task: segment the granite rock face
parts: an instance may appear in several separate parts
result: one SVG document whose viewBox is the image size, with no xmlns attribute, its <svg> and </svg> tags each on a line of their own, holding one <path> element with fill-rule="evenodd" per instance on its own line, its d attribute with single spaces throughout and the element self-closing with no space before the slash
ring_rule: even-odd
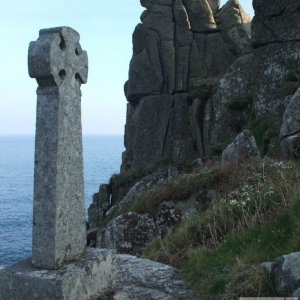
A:
<svg viewBox="0 0 300 300">
<path fill-rule="evenodd" d="M 93 229 L 104 226 L 105 218 L 118 209 L 121 209 L 125 206 L 132 203 L 144 193 L 165 185 L 169 184 L 175 180 L 179 174 L 177 167 L 167 167 L 158 170 L 140 179 L 135 180 L 131 183 L 125 184 L 126 188 L 122 187 L 120 188 L 114 187 L 114 183 L 100 185 L 99 192 L 94 195 L 93 201 L 88 210 L 88 221 L 90 229 Z M 114 195 L 114 191 L 118 196 Z M 122 191 L 117 192 L 118 189 Z"/>
<path fill-rule="evenodd" d="M 153 218 L 146 214 L 140 214 L 129 212 L 131 213 L 124 214 L 116 218 L 110 223 L 107 226 L 104 231 L 104 236 L 100 235 L 97 241 L 97 247 L 102 248 L 113 249 L 120 253 L 136 255 L 140 256 L 148 243 L 155 237 L 156 227 Z"/>
<path fill-rule="evenodd" d="M 134 166 L 139 166 L 159 160 L 183 161 L 188 157 L 194 157 L 197 153 L 193 145 L 192 134 L 190 130 L 188 110 L 188 94 L 178 94 L 170 95 L 166 94 L 164 95 L 143 97 L 137 105 L 128 104 L 127 120 L 125 130 L 125 141 L 126 151 L 123 157 L 123 170 L 127 170 Z"/>
<path fill-rule="evenodd" d="M 250 116 L 252 101 L 251 94 L 248 93 L 251 89 L 251 76 L 249 71 L 252 67 L 252 61 L 253 53 L 241 57 L 234 62 L 220 81 L 215 92 L 208 100 L 203 108 L 203 116 L 202 121 L 203 131 L 201 132 L 203 141 L 203 149 L 202 156 L 209 156 L 220 153 L 241 131 L 247 124 Z"/>
<path fill-rule="evenodd" d="M 196 299 L 191 291 L 185 287 L 177 269 L 163 264 L 143 259 L 128 255 L 120 255 L 110 250 L 102 250 L 89 248 L 87 252 L 87 258 L 83 259 L 76 263 L 72 263 L 59 270 L 42 270 L 32 267 L 29 260 L 23 261 L 7 269 L 0 271 L 0 299 L 12 300 L 21 299 L 51 300 L 55 299 L 60 300 L 66 299 L 73 300 L 108 299 L 118 300 L 123 299 L 156 299 L 171 300 Z"/>
<path fill-rule="evenodd" d="M 206 157 L 221 152 L 232 139 L 244 129 L 249 128 L 260 138 L 260 149 L 265 153 L 274 151 L 273 149 L 278 148 L 280 131 L 283 115 L 293 95 L 300 86 L 299 48 L 300 44 L 297 34 L 300 23 L 298 1 L 258 1 L 253 1 L 255 12 L 255 16 L 252 22 L 252 42 L 255 47 L 254 51 L 236 60 L 218 83 L 216 90 L 210 96 L 204 109 L 203 139 Z"/>
<path fill-rule="evenodd" d="M 110 205 L 111 191 L 110 185 L 106 184 L 101 184 L 99 188 L 99 192 L 93 195 L 93 201 L 89 208 L 88 207 L 88 212 L 89 228 L 92 229 L 96 228 L 102 224 L 105 214 L 105 213 L 109 208 Z"/>
<path fill-rule="evenodd" d="M 140 1 L 146 9 L 141 16 L 141 22 L 136 28 L 133 34 L 133 56 L 130 64 L 129 79 L 125 85 L 125 93 L 128 101 L 125 134 L 125 144 L 126 150 L 123 155 L 122 171 L 126 171 L 144 164 L 161 159 L 165 159 L 175 162 L 198 158 L 201 150 L 193 133 L 191 121 L 191 100 L 188 94 L 191 87 L 203 79 L 220 76 L 224 74 L 229 66 L 241 55 L 251 51 L 249 17 L 243 10 L 238 1 L 230 1 L 223 8 L 219 9 L 220 1 L 214 0 L 196 0 L 154 1 Z"/>
<path fill-rule="evenodd" d="M 255 15 L 252 26 L 253 38 L 253 42 L 255 47 L 268 44 L 274 42 L 281 42 L 296 41 L 300 39 L 300 25 L 299 21 L 300 15 L 300 3 L 296 0 L 288 0 L 284 1 L 276 0 L 253 0 L 253 6 L 255 10 Z"/>
<path fill-rule="evenodd" d="M 132 203 L 140 197 L 143 193 L 151 191 L 165 185 L 172 183 L 179 175 L 179 170 L 175 167 L 167 167 L 167 168 L 159 170 L 148 175 L 142 178 L 138 181 L 131 187 L 127 193 L 117 205 L 112 207 L 111 209 L 119 208 L 120 209 L 126 205 Z M 109 211 L 106 213 L 108 214 L 111 212 Z"/>
<path fill-rule="evenodd" d="M 255 16 L 253 21 L 242 8 L 238 0 L 229 0 L 221 9 L 219 1 L 195 0 L 162 1 L 146 1 L 141 3 L 146 9 L 141 17 L 142 23 L 137 26 L 133 36 L 133 57 L 130 64 L 129 79 L 125 86 L 125 93 L 128 100 L 125 140 L 126 150 L 123 155 L 122 172 L 156 160 L 165 159 L 175 163 L 182 160 L 191 161 L 197 158 L 218 157 L 229 143 L 246 128 L 250 128 L 256 136 L 262 135 L 258 145 L 263 153 L 277 151 L 282 118 L 292 96 L 300 86 L 299 53 L 300 41 L 299 37 L 300 15 L 299 2 L 295 0 L 282 1 L 262 0 L 253 1 Z M 180 128 L 182 133 L 176 136 L 169 128 Z M 177 154 L 169 150 L 178 147 Z M 298 141 L 292 140 L 291 147 Z M 179 100 L 182 106 L 176 105 Z M 181 98 L 174 102 L 177 96 Z"/>
<path fill-rule="evenodd" d="M 121 200 L 119 208 L 119 216 L 114 218 L 106 225 L 100 226 L 97 231 L 97 237 L 95 240 L 96 247 L 101 248 L 106 248 L 115 250 L 119 253 L 141 256 L 149 243 L 158 237 L 163 238 L 167 235 L 173 233 L 176 228 L 182 221 L 187 220 L 192 216 L 205 211 L 212 203 L 216 201 L 216 193 L 212 190 L 202 189 L 188 199 L 164 201 L 160 204 L 155 212 L 155 216 L 145 213 L 130 212 L 126 213 L 122 213 L 122 209 L 126 208 L 126 204 L 130 204 L 133 202 L 128 202 Z M 145 190 L 139 194 L 139 198 L 133 199 L 140 202 L 144 194 L 154 189 Z M 107 216 L 109 219 L 111 213 L 114 215 L 116 211 L 112 210 Z"/>
<path fill-rule="evenodd" d="M 137 257 L 126 255 L 116 255 L 114 260 L 115 270 L 115 283 L 113 286 L 116 292 L 116 293 L 113 299 L 137 299 L 174 300 L 196 299 L 196 298 L 191 291 L 184 287 L 183 282 L 180 277 L 178 270 L 166 265 L 148 260 L 136 258 Z"/>
<path fill-rule="evenodd" d="M 259 160 L 264 154 L 278 154 L 280 146 L 284 155 L 298 158 L 299 148 L 299 120 L 298 104 L 300 81 L 299 55 L 300 43 L 297 34 L 300 22 L 298 1 L 253 1 L 256 15 L 254 21 L 247 15 L 237 0 L 229 0 L 221 9 L 219 1 L 199 0 L 143 0 L 142 4 L 146 9 L 141 16 L 141 23 L 137 26 L 133 35 L 133 56 L 130 64 L 129 79 L 125 86 L 125 93 L 128 101 L 125 134 L 125 146 L 126 150 L 123 154 L 121 172 L 125 175 L 148 164 L 162 160 L 178 166 L 191 166 L 196 172 L 207 165 L 222 161 L 223 165 L 237 164 L 245 160 Z M 156 208 L 155 233 L 156 237 L 163 237 L 173 231 L 179 223 L 194 214 L 200 213 L 214 201 L 213 191 L 202 191 L 183 201 L 176 199 L 163 202 Z M 126 204 L 140 199 L 138 184 L 133 188 L 134 182 L 119 199 L 118 204 L 111 205 L 119 208 Z M 113 212 L 113 208 L 106 212 L 107 216 Z M 128 217 L 120 212 L 124 221 Z M 148 190 L 141 189 L 142 194 Z"/>
<path fill-rule="evenodd" d="M 280 296 L 289 296 L 300 297 L 300 253 L 291 253 L 291 254 L 280 257 L 273 262 L 271 269 L 271 275 L 273 279 L 276 291 Z"/>
<path fill-rule="evenodd" d="M 284 157 L 296 158 L 300 158 L 300 87 L 290 101 L 288 106 L 284 114 L 283 119 L 280 135 L 281 145 L 281 151 Z"/>
<path fill-rule="evenodd" d="M 255 138 L 249 130 L 245 130 L 240 134 L 236 138 L 231 144 L 226 147 L 222 154 L 222 166 L 232 165 L 236 165 L 244 162 L 250 160 L 260 160 L 261 156 L 256 144 Z"/>
</svg>

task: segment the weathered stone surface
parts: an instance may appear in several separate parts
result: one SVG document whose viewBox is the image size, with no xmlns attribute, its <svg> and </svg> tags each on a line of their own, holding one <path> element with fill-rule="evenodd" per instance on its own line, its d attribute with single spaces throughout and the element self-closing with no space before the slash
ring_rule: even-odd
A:
<svg viewBox="0 0 300 300">
<path fill-rule="evenodd" d="M 137 26 L 133 36 L 133 56 L 130 64 L 129 79 L 125 86 L 125 92 L 128 102 L 126 127 L 125 134 L 125 150 L 122 161 L 122 172 L 149 162 L 156 161 L 159 157 L 175 162 L 179 160 L 189 160 L 204 155 L 203 142 L 196 131 L 203 127 L 195 118 L 200 110 L 204 107 L 205 103 L 194 109 L 195 113 L 192 122 L 189 117 L 190 109 L 189 104 L 185 102 L 188 98 L 186 94 L 195 84 L 199 80 L 211 77 L 217 78 L 224 74 L 237 57 L 252 50 L 250 38 L 249 17 L 244 11 L 237 0 L 231 0 L 223 9 L 219 10 L 220 0 L 185 0 L 163 1 L 145 0 L 140 3 L 147 9 L 141 16 L 142 23 Z M 177 135 L 173 142 L 172 133 L 176 134 L 178 128 L 183 135 Z M 174 101 L 178 97 L 182 98 Z"/>
<path fill-rule="evenodd" d="M 110 206 L 113 206 L 120 202 L 126 195 L 128 192 L 135 184 L 141 178 L 134 178 L 136 177 L 130 178 L 130 177 L 125 181 L 121 183 L 117 182 L 115 182 L 114 178 L 114 174 L 110 179 L 109 183 L 111 191 L 110 200 Z"/>
<path fill-rule="evenodd" d="M 143 7 L 150 9 L 152 7 L 150 6 L 157 5 L 166 6 L 170 6 L 172 2 L 172 0 L 141 0 L 140 2 Z"/>
<path fill-rule="evenodd" d="M 199 171 L 204 168 L 204 162 L 202 158 L 199 158 L 195 160 L 191 163 L 191 169 L 194 171 Z"/>
<path fill-rule="evenodd" d="M 159 233 L 162 238 L 166 235 L 172 233 L 180 223 L 181 221 L 190 219 L 194 215 L 204 212 L 212 203 L 216 201 L 216 193 L 212 190 L 207 190 L 203 189 L 198 192 L 188 199 L 184 199 L 181 201 L 165 201 L 160 204 L 157 215 L 156 221 L 156 225 L 158 229 Z"/>
<path fill-rule="evenodd" d="M 37 80 L 39 87 L 37 91 L 37 111 L 34 186 L 33 232 L 32 262 L 36 267 L 57 268 L 65 261 L 72 260 L 83 254 L 86 246 L 86 231 L 84 219 L 83 172 L 82 143 L 81 114 L 81 95 L 80 86 L 87 81 L 88 60 L 86 52 L 81 49 L 79 42 L 79 34 L 71 28 L 64 27 L 41 30 L 38 41 L 30 43 L 28 60 L 29 75 Z"/>
<path fill-rule="evenodd" d="M 251 89 L 251 71 L 250 73 L 253 58 L 251 54 L 241 57 L 235 61 L 220 81 L 216 91 L 212 97 L 208 101 L 204 108 L 203 127 L 203 137 L 204 157 L 217 154 L 225 148 L 248 123 L 250 115 L 249 110 L 251 109 L 252 101 L 252 95 L 248 93 Z"/>
<path fill-rule="evenodd" d="M 138 105 L 129 105 L 127 113 L 127 118 L 125 130 L 125 142 L 126 152 L 123 158 L 123 165 L 130 169 L 151 162 L 164 159 L 175 161 L 179 161 L 189 158 L 193 159 L 196 155 L 189 126 L 187 93 L 171 95 L 149 96 L 141 99 Z"/>
<path fill-rule="evenodd" d="M 292 98 L 284 114 L 281 129 L 280 135 L 281 145 L 281 151 L 284 157 L 299 158 L 300 156 L 300 87 Z"/>
<path fill-rule="evenodd" d="M 110 185 L 106 184 L 101 184 L 99 188 L 99 192 L 95 194 L 94 194 L 92 203 L 88 209 L 88 218 L 89 228 L 92 229 L 99 227 L 102 223 L 104 215 L 104 214 L 108 209 L 110 207 L 111 189 Z"/>
<path fill-rule="evenodd" d="M 80 259 L 78 262 L 66 265 L 58 270 L 44 270 L 32 267 L 30 258 L 15 265 L 0 272 L 0 299 L 11 300 L 26 299 L 47 300 L 51 300 L 55 299 L 60 300 L 66 299 L 71 300 L 86 300 L 95 299 L 107 290 L 111 286 L 113 281 L 112 272 L 112 257 L 110 253 L 94 249 L 89 249 L 85 258 Z"/>
<path fill-rule="evenodd" d="M 236 57 L 230 50 L 226 45 L 224 41 L 220 32 L 215 33 L 211 34 L 198 33 L 194 34 L 194 38 L 191 55 L 190 62 L 190 77 L 191 83 L 194 78 L 202 78 L 215 77 L 225 73 L 225 72 L 234 61 Z"/>
<path fill-rule="evenodd" d="M 93 201 L 88 210 L 89 230 L 103 226 L 105 222 L 105 218 L 115 211 L 116 209 L 120 209 L 126 205 L 132 203 L 141 196 L 142 193 L 147 192 L 151 190 L 170 183 L 179 175 L 178 169 L 174 167 L 166 167 L 152 173 L 144 177 L 131 179 L 121 184 L 115 184 L 113 175 L 109 184 L 104 184 L 100 185 L 99 192 L 93 196 Z"/>
<path fill-rule="evenodd" d="M 58 270 L 43 270 L 31 267 L 30 260 L 23 261 L 7 269 L 0 271 L 0 299 L 11 300 L 27 299 L 46 300 L 80 300 L 105 299 L 109 294 L 113 300 L 127 299 L 161 299 L 165 300 L 182 299 L 196 299 L 191 291 L 185 288 L 183 282 L 180 277 L 178 270 L 166 265 L 148 260 L 142 259 L 128 255 L 119 255 L 109 250 L 90 249 L 87 251 L 87 257 L 75 263 L 69 264 Z"/>
<path fill-rule="evenodd" d="M 191 49 L 193 40 L 193 34 L 191 30 L 191 26 L 186 9 L 183 4 L 182 0 L 175 0 L 173 6 L 173 10 L 175 25 L 175 33 L 174 37 L 175 41 L 175 68 L 176 66 L 175 75 L 175 92 L 182 92 L 187 90 L 189 82 L 189 62 L 191 53 Z"/>
<path fill-rule="evenodd" d="M 290 101 L 288 106 L 283 117 L 282 125 L 281 130 L 281 138 L 282 138 L 298 133 L 300 130 L 300 86 L 299 88 Z"/>
<path fill-rule="evenodd" d="M 99 235 L 97 243 L 97 247 L 102 248 L 114 249 L 119 253 L 131 254 L 140 256 L 148 243 L 155 237 L 156 227 L 153 218 L 146 214 L 139 214 L 131 212 L 120 216 L 116 218 L 109 224 L 107 226 L 104 231 L 104 236 Z"/>
<path fill-rule="evenodd" d="M 179 174 L 179 170 L 175 167 L 170 167 L 156 171 L 151 174 L 146 176 L 140 180 L 132 187 L 121 201 L 117 204 L 117 208 L 121 208 L 128 204 L 133 203 L 137 199 L 144 193 L 160 187 L 171 183 L 177 178 Z"/>
<path fill-rule="evenodd" d="M 292 159 L 300 157 L 300 135 L 299 133 L 294 135 L 286 137 L 285 138 L 281 140 L 281 154 L 286 158 L 292 158 Z"/>
<path fill-rule="evenodd" d="M 156 223 L 159 231 L 159 233 L 162 238 L 168 234 L 172 233 L 182 220 L 183 219 L 181 211 L 175 207 L 177 205 L 172 201 L 164 201 L 164 202 L 160 204 L 158 210 Z"/>
<path fill-rule="evenodd" d="M 160 94 L 163 89 L 164 80 L 163 76 L 163 72 L 160 59 L 160 55 L 158 46 L 159 38 L 156 32 L 145 29 L 143 25 L 138 25 L 133 36 L 134 46 L 136 53 L 133 57 L 130 63 L 129 74 L 129 80 L 125 86 L 125 93 L 128 100 L 129 101 L 134 103 L 144 96 Z"/>
<path fill-rule="evenodd" d="M 216 13 L 218 10 L 220 6 L 221 1 L 219 0 L 207 0 L 208 3 L 213 13 Z"/>
<path fill-rule="evenodd" d="M 274 281 L 275 288 L 278 295 L 283 296 L 289 296 L 300 297 L 300 252 L 296 253 L 292 253 L 288 255 L 285 255 L 275 260 L 272 265 L 271 271 L 271 275 Z"/>
<path fill-rule="evenodd" d="M 217 30 L 217 26 L 215 22 L 211 8 L 207 0 L 198 1 L 194 0 L 183 0 L 183 2 L 186 8 L 189 18 L 191 24 L 191 28 L 193 32 L 212 32 Z"/>
<path fill-rule="evenodd" d="M 252 67 L 252 89 L 255 113 L 258 118 L 269 116 L 271 116 L 277 131 L 279 132 L 283 115 L 288 103 L 284 102 L 286 97 L 295 93 L 300 84 L 299 71 L 300 73 L 299 54 L 300 41 L 296 42 L 280 43 L 273 43 L 256 49 L 253 56 Z"/>
<path fill-rule="evenodd" d="M 298 0 L 288 0 L 284 1 L 276 0 L 253 0 L 253 6 L 255 10 L 255 16 L 253 20 L 252 27 L 253 42 L 256 47 L 274 42 L 299 41 L 300 37 L 300 4 Z"/>
<path fill-rule="evenodd" d="M 98 230 L 97 247 L 108 247 L 106 248 L 117 250 L 118 253 L 127 253 L 140 256 L 149 242 L 158 237 L 164 238 L 163 237 L 173 232 L 176 228 L 183 220 L 187 220 L 192 216 L 206 210 L 216 199 L 216 193 L 212 190 L 207 190 L 203 189 L 191 197 L 192 198 L 173 201 L 172 200 L 162 202 L 158 207 L 155 219 L 147 214 L 141 214 L 133 212 L 123 214 L 111 221 L 105 228 Z"/>
<path fill-rule="evenodd" d="M 205 211 L 209 206 L 215 202 L 216 202 L 217 197 L 215 191 L 207 189 L 203 189 L 199 191 L 194 195 L 192 196 L 190 200 L 192 200 L 195 207 L 197 213 L 201 213 Z M 184 218 L 190 217 L 191 214 L 186 214 L 185 215 L 184 210 L 182 210 L 184 214 L 186 217 Z"/>
<path fill-rule="evenodd" d="M 300 86 L 299 70 L 299 41 L 293 40 L 293 31 L 285 30 L 286 42 L 282 42 L 279 37 L 276 41 L 266 43 L 257 48 L 250 54 L 242 57 L 235 61 L 228 71 L 221 80 L 215 93 L 210 98 L 205 106 L 204 125 L 204 143 L 206 156 L 213 155 L 223 149 L 226 143 L 236 135 L 251 124 L 269 124 L 267 129 L 272 137 L 269 144 L 265 150 L 267 152 L 272 151 L 278 143 L 278 137 L 281 125 L 283 115 L 293 95 Z M 257 10 L 265 11 L 264 14 L 258 13 L 259 17 L 262 22 L 269 20 L 269 8 L 265 10 L 265 7 L 274 6 L 273 9 L 284 6 L 291 2 L 280 2 L 280 3 L 268 1 L 263 3 L 258 1 Z M 297 147 L 298 141 L 298 137 L 288 138 L 289 143 L 282 143 L 283 152 L 294 152 Z M 266 26 L 260 29 L 260 35 L 267 37 L 269 30 Z M 275 13 L 272 18 L 276 19 L 278 17 Z M 222 10 L 218 13 L 222 15 Z M 221 22 L 218 26 L 222 27 Z M 288 25 L 288 19 L 286 21 Z"/>
<path fill-rule="evenodd" d="M 226 165 L 237 164 L 249 160 L 260 160 L 261 157 L 255 141 L 255 138 L 249 130 L 245 130 L 240 134 L 236 138 L 231 144 L 226 147 L 222 154 L 222 166 L 228 166 Z"/>
<path fill-rule="evenodd" d="M 231 51 L 236 52 L 236 51 L 240 54 L 238 55 L 250 53 L 252 51 L 251 38 L 251 22 L 252 18 L 245 12 L 243 8 L 240 4 L 238 0 L 229 0 L 216 15 L 217 23 L 221 31 L 223 38 L 225 42 L 229 43 Z"/>
<path fill-rule="evenodd" d="M 113 288 L 117 291 L 113 299 L 131 299 L 136 300 L 140 299 L 171 300 L 175 300 L 196 299 L 195 295 L 189 290 L 185 288 L 177 270 L 169 266 L 148 260 L 141 259 L 127 255 L 116 255 L 114 262 L 116 269 L 115 277 L 116 281 Z"/>
</svg>

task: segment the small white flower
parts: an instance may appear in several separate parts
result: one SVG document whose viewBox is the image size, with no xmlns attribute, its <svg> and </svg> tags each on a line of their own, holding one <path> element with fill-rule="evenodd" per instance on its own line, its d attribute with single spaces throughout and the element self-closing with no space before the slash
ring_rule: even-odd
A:
<svg viewBox="0 0 300 300">
<path fill-rule="evenodd" d="M 237 204 L 237 200 L 233 199 L 234 200 L 230 200 L 229 204 L 230 202 L 230 205 L 235 206 Z"/>
</svg>

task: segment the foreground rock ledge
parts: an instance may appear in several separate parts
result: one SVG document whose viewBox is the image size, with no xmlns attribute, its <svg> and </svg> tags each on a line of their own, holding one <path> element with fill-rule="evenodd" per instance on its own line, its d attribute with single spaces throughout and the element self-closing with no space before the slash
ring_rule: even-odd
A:
<svg viewBox="0 0 300 300">
<path fill-rule="evenodd" d="M 35 268 L 31 265 L 31 260 L 29 259 L 20 262 L 7 269 L 0 271 L 0 299 L 12 300 L 27 299 L 50 300 L 57 299 L 71 300 L 100 299 L 105 299 L 109 294 L 114 300 L 129 299 L 195 299 L 191 292 L 185 289 L 176 269 L 166 265 L 128 255 L 121 255 L 117 254 L 113 251 L 104 249 L 93 249 L 89 248 L 87 252 L 87 256 L 75 263 L 69 264 L 58 270 L 46 270 Z"/>
</svg>

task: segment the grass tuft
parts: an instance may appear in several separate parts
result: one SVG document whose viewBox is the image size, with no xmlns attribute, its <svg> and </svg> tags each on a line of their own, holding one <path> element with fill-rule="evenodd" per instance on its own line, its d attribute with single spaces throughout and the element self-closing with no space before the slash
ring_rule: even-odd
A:
<svg viewBox="0 0 300 300">
<path fill-rule="evenodd" d="M 204 79 L 200 79 L 195 81 L 189 91 L 190 95 L 194 98 L 199 98 L 202 100 L 206 101 L 211 97 L 214 92 L 217 85 L 219 81 L 219 78 L 208 78 Z"/>
</svg>

